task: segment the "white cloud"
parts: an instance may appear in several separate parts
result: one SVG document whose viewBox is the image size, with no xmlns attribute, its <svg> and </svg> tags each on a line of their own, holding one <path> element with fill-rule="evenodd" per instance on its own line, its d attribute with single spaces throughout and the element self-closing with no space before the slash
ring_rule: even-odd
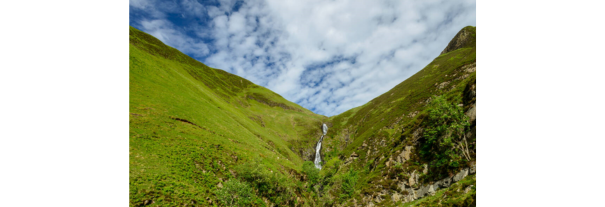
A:
<svg viewBox="0 0 605 207">
<path fill-rule="evenodd" d="M 475 1 L 451 1 L 437 0 L 415 1 L 370 1 L 336 0 L 332 1 L 254 0 L 239 2 L 229 0 L 205 6 L 187 0 L 180 9 L 187 14 L 205 11 L 207 21 L 198 23 L 192 30 L 199 36 L 211 37 L 212 41 L 202 42 L 174 28 L 166 19 L 140 21 L 146 31 L 185 53 L 198 55 L 204 63 L 212 67 L 224 69 L 268 88 L 295 102 L 320 114 L 331 116 L 363 104 L 387 91 L 422 68 L 440 53 L 454 35 L 464 26 L 475 25 Z M 163 10 L 138 1 L 131 1 L 131 6 L 151 11 L 175 12 L 169 5 Z"/>
<path fill-rule="evenodd" d="M 169 21 L 163 20 L 144 20 L 140 22 L 143 30 L 157 38 L 164 43 L 176 48 L 185 53 L 190 53 L 202 56 L 209 54 L 209 49 L 207 45 L 200 40 L 189 37 L 185 35 L 181 32 L 177 30 L 173 29 L 174 27 Z"/>
</svg>

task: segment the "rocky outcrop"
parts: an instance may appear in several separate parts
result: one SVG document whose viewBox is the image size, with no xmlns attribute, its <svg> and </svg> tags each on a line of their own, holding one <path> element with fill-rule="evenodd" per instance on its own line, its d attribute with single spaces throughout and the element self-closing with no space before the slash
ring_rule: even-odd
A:
<svg viewBox="0 0 605 207">
<path fill-rule="evenodd" d="M 408 180 L 409 186 L 413 186 L 412 187 L 416 185 L 417 183 L 418 185 L 418 181 L 419 175 L 416 171 L 413 171 L 410 175 L 409 182 Z"/>
<path fill-rule="evenodd" d="M 468 168 L 466 168 L 464 169 L 458 173 L 453 177 L 453 182 L 457 182 L 461 180 L 467 176 L 468 176 L 468 172 L 469 172 Z"/>
<path fill-rule="evenodd" d="M 450 42 L 447 46 L 440 54 L 444 54 L 464 47 L 468 47 L 469 45 L 470 44 L 474 42 L 475 38 L 471 38 L 471 35 L 475 34 L 474 33 L 474 31 L 470 31 L 469 29 L 465 28 L 464 28 L 456 34 L 456 35 Z"/>
<path fill-rule="evenodd" d="M 360 156 L 354 152 L 349 156 L 350 157 L 346 159 L 344 163 L 345 165 L 349 164 L 355 160 Z"/>
<path fill-rule="evenodd" d="M 396 157 L 396 161 L 399 163 L 403 163 L 411 158 L 410 157 L 410 156 L 414 147 L 412 146 L 406 146 L 400 154 Z"/>
<path fill-rule="evenodd" d="M 374 195 L 365 195 L 361 202 L 368 206 L 376 206 L 376 203 L 379 203 L 383 201 L 383 196 L 390 194 L 393 202 L 401 201 L 404 203 L 410 202 L 425 197 L 434 195 L 439 189 L 448 188 L 454 183 L 459 181 L 471 174 L 475 174 L 476 165 L 472 161 L 471 167 L 463 169 L 454 175 L 437 181 L 432 182 L 432 184 L 426 184 L 422 185 L 418 182 L 419 172 L 413 171 L 410 175 L 409 179 L 397 182 L 397 190 L 386 190 L 381 185 L 377 185 L 379 190 Z M 472 185 L 465 189 L 465 193 L 471 190 Z"/>
</svg>

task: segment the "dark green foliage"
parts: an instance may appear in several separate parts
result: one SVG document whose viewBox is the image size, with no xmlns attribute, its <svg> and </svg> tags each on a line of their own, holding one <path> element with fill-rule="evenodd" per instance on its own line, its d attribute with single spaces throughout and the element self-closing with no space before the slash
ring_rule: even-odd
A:
<svg viewBox="0 0 605 207">
<path fill-rule="evenodd" d="M 349 171 L 342 176 L 342 181 L 341 188 L 342 192 L 340 196 L 341 200 L 343 200 L 352 197 L 354 193 L 358 178 L 358 172 L 352 169 L 349 170 Z"/>
<path fill-rule="evenodd" d="M 218 199 L 223 205 L 228 206 L 250 206 L 254 201 L 258 199 L 254 193 L 252 188 L 245 182 L 241 182 L 236 179 L 231 179 L 224 183 L 224 187 L 220 189 L 216 190 L 215 195 L 216 194 Z"/>
<path fill-rule="evenodd" d="M 457 168 L 462 165 L 463 160 L 470 161 L 470 156 L 467 154 L 468 150 L 468 146 L 465 133 L 469 130 L 469 125 L 468 117 L 464 115 L 463 111 L 461 107 L 449 102 L 442 96 L 434 96 L 432 101 L 428 109 L 428 116 L 425 120 L 426 127 L 423 135 L 424 139 L 421 145 L 421 155 L 427 160 L 431 160 L 432 166 L 436 168 L 449 167 Z"/>
<path fill-rule="evenodd" d="M 338 172 L 341 162 L 337 157 L 334 157 L 326 162 L 322 167 L 321 174 L 324 184 L 328 184 L 332 182 L 332 180 L 331 180 L 336 173 Z"/>
<path fill-rule="evenodd" d="M 267 167 L 258 160 L 241 165 L 236 168 L 239 178 L 247 182 L 257 190 L 258 190 L 257 195 L 268 198 L 273 203 L 279 206 L 294 206 L 297 197 L 295 191 L 296 185 L 285 176 L 279 172 L 268 169 Z"/>
<path fill-rule="evenodd" d="M 311 189 L 313 185 L 317 184 L 319 182 L 320 176 L 319 174 L 320 170 L 316 168 L 313 162 L 309 161 L 305 161 L 302 168 L 303 172 L 307 177 L 307 179 L 309 183 L 309 188 Z"/>
<path fill-rule="evenodd" d="M 475 27 L 467 27 L 473 39 L 459 48 L 441 55 L 423 69 L 386 93 L 361 106 L 330 118 L 315 114 L 252 82 L 218 69 L 211 68 L 182 53 L 151 36 L 131 27 L 130 36 L 130 206 L 152 205 L 163 206 L 210 206 L 208 198 L 217 201 L 212 204 L 262 206 L 261 197 L 278 206 L 295 206 L 298 197 L 307 206 L 351 205 L 351 198 L 361 199 L 360 191 L 369 194 L 380 189 L 375 186 L 388 170 L 380 156 L 387 157 L 406 146 L 418 144 L 413 135 L 415 129 L 428 126 L 429 122 L 448 123 L 452 121 L 431 118 L 427 104 L 433 95 L 439 95 L 451 103 L 445 111 L 460 110 L 452 107 L 462 102 L 467 107 L 476 100 L 462 96 L 474 90 L 475 72 L 465 72 L 462 67 L 475 63 Z M 323 169 L 319 171 L 311 164 L 303 163 L 301 156 L 302 150 L 314 147 L 319 137 L 321 123 L 328 123 L 330 129 L 324 140 L 326 146 Z M 396 166 L 387 173 L 392 178 L 409 179 L 407 172 L 414 170 L 421 171 L 423 164 L 435 159 L 435 155 L 418 156 L 421 146 L 416 146 L 409 161 Z M 442 142 L 437 135 L 450 132 L 437 127 L 427 131 L 420 144 L 431 138 L 436 149 L 457 146 L 457 136 Z M 370 155 L 366 154 L 367 148 L 359 150 L 363 141 L 375 144 L 383 140 L 384 144 Z M 441 163 L 447 168 L 463 165 L 464 159 L 457 153 L 440 153 L 444 156 L 458 155 L 456 162 Z M 306 173 L 312 190 L 304 189 L 298 172 Z M 357 160 L 342 166 L 340 159 L 347 160 L 353 151 L 360 156 Z M 383 180 L 379 185 L 393 189 L 397 187 L 391 180 Z M 471 200 L 463 195 L 455 205 L 468 204 Z M 223 183 L 224 189 L 216 190 L 220 178 L 234 183 Z M 381 205 L 388 206 L 391 199 L 387 196 Z M 453 126 L 451 133 L 456 133 L 459 127 Z M 228 185 L 240 187 L 230 191 Z M 247 198 L 251 199 L 233 200 L 227 198 Z M 445 87 L 436 87 L 445 82 Z"/>
</svg>

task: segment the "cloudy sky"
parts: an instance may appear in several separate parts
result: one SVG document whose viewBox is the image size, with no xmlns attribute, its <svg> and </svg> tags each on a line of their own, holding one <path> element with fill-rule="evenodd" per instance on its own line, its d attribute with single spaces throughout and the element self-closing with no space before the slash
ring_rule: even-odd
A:
<svg viewBox="0 0 605 207">
<path fill-rule="evenodd" d="M 362 105 L 385 92 L 423 68 L 443 50 L 451 38 L 463 27 L 476 24 L 476 0 L 422 0 L 418 1 L 398 0 L 393 1 L 315 0 L 249 0 L 245 1 L 227 0 L 176 0 L 172 1 L 140 0 L 130 0 L 130 25 L 148 33 L 211 67 L 225 70 L 275 91 L 285 98 L 317 113 L 329 116 L 336 115 L 354 107 Z"/>
</svg>

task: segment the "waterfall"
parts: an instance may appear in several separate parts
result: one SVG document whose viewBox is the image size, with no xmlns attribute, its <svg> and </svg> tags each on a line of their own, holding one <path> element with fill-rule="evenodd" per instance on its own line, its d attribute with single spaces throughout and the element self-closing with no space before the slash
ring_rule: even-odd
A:
<svg viewBox="0 0 605 207">
<path fill-rule="evenodd" d="M 316 146 L 316 154 L 314 162 L 316 168 L 320 169 L 321 171 L 321 159 L 320 155 L 321 143 L 323 139 L 323 138 L 327 132 L 328 128 L 326 124 L 323 124 L 322 127 L 323 134 L 319 140 Z"/>
</svg>

